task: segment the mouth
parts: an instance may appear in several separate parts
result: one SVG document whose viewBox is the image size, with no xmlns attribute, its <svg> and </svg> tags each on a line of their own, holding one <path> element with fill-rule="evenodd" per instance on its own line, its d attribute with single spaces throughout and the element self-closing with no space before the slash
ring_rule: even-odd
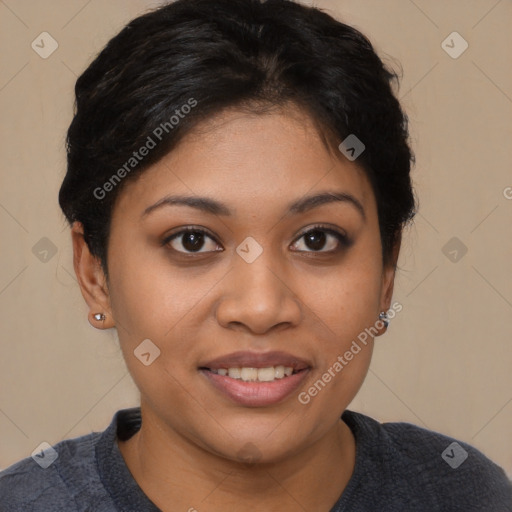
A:
<svg viewBox="0 0 512 512">
<path fill-rule="evenodd" d="M 249 407 L 262 407 L 271 405 L 281 402 L 291 395 L 302 383 L 311 369 L 311 365 L 307 361 L 283 352 L 256 353 L 250 352 L 237 352 L 200 365 L 198 369 L 200 373 L 206 377 L 208 383 L 212 385 L 214 389 L 238 405 Z"/>
<path fill-rule="evenodd" d="M 220 368 L 216 369 L 204 367 L 198 369 L 206 371 L 222 376 L 227 376 L 232 379 L 247 382 L 272 382 L 279 379 L 284 379 L 301 372 L 306 371 L 306 368 L 300 369 L 295 369 L 289 366 L 278 365 L 260 368 L 250 367 L 240 367 Z"/>
</svg>

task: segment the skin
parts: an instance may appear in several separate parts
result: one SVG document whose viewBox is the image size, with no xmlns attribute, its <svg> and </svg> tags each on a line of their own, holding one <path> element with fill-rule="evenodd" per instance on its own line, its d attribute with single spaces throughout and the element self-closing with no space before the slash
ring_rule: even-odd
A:
<svg viewBox="0 0 512 512">
<path fill-rule="evenodd" d="M 142 427 L 131 439 L 118 446 L 139 487 L 164 511 L 191 510 L 202 512 L 229 510 L 260 512 L 302 510 L 329 511 L 342 493 L 354 470 L 356 440 L 340 417 L 361 386 L 371 361 L 372 340 L 305 406 L 298 401 L 297 393 L 308 389 L 347 350 L 360 332 L 376 323 L 379 313 L 390 308 L 398 246 L 389 265 L 383 266 L 376 202 L 370 183 L 358 165 L 328 150 L 307 114 L 292 108 L 258 116 L 229 110 L 196 128 L 169 154 L 134 181 L 127 183 L 114 206 L 108 250 L 109 281 L 84 242 L 80 223 L 73 224 L 74 267 L 89 310 L 90 323 L 99 328 L 116 327 L 126 364 L 141 393 Z M 198 369 L 200 363 L 239 350 L 265 351 L 282 350 L 307 360 L 312 365 L 304 385 L 281 403 L 264 407 L 246 407 L 235 404 L 214 389 Z M 210 197 L 225 204 L 232 212 L 231 216 L 218 215 L 181 205 L 163 206 L 142 217 L 144 210 L 170 194 Z M 301 213 L 286 214 L 288 204 L 296 200 L 324 191 L 349 193 L 363 205 L 364 216 L 348 201 L 326 203 Z M 214 238 L 206 237 L 200 253 L 190 253 L 180 236 L 162 247 L 160 241 L 190 225 L 207 229 Z M 353 244 L 345 248 L 330 233 L 316 251 L 302 235 L 319 222 L 348 235 Z M 147 337 L 161 349 L 161 355 L 149 366 L 142 365 L 132 352 Z M 250 235 L 263 247 L 263 253 L 250 265 L 236 253 L 237 246 Z M 256 453 L 257 462 L 245 464 L 240 453 Z M 103 323 L 93 319 L 98 311 L 107 315 Z"/>
</svg>

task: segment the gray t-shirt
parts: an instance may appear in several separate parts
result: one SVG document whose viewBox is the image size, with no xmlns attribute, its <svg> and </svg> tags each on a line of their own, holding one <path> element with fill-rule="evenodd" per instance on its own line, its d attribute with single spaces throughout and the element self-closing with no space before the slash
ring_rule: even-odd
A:
<svg viewBox="0 0 512 512">
<path fill-rule="evenodd" d="M 351 429 L 356 439 L 356 461 L 353 474 L 345 490 L 330 512 L 452 512 L 512 512 L 512 485 L 502 469 L 473 447 L 440 434 L 406 423 L 380 423 L 369 417 L 346 410 L 341 417 Z M 119 410 L 105 431 L 63 441 L 48 449 L 18 462 L 0 473 L 0 511 L 5 512 L 159 512 L 158 508 L 148 499 L 131 475 L 118 448 L 117 439 L 129 439 L 141 426 L 140 408 Z M 58 456 L 48 467 L 42 468 L 55 457 L 54 449 Z M 191 505 L 200 510 L 200 503 Z"/>
</svg>

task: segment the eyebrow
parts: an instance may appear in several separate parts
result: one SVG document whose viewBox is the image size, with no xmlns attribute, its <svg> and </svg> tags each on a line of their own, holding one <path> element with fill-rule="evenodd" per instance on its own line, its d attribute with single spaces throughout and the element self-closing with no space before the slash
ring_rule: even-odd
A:
<svg viewBox="0 0 512 512">
<path fill-rule="evenodd" d="M 181 206 L 188 206 L 210 214 L 225 216 L 231 216 L 232 212 L 226 205 L 214 199 L 208 197 L 177 195 L 171 195 L 163 198 L 145 209 L 141 216 L 142 218 L 154 211 L 163 207 L 176 205 Z M 351 194 L 344 192 L 332 191 L 327 191 L 312 195 L 303 197 L 289 204 L 287 208 L 287 214 L 301 214 L 319 206 L 331 203 L 338 202 L 349 204 L 353 206 L 361 215 L 364 220 L 366 220 L 366 216 L 364 208 L 360 201 Z"/>
</svg>

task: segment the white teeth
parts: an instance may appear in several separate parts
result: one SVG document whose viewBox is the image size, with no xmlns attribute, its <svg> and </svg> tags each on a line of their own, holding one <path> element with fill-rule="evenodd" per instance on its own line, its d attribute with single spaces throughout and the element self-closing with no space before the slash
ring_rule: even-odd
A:
<svg viewBox="0 0 512 512">
<path fill-rule="evenodd" d="M 257 370 L 257 377 L 258 381 L 263 382 L 273 381 L 275 378 L 275 371 L 273 367 L 269 367 L 265 368 L 261 368 Z"/>
<path fill-rule="evenodd" d="M 235 379 L 241 379 L 241 369 L 239 368 L 229 368 L 228 371 L 228 376 Z"/>
<path fill-rule="evenodd" d="M 254 381 L 265 382 L 270 382 L 276 379 L 281 379 L 293 374 L 293 367 L 285 367 L 281 365 L 273 367 L 258 368 L 246 367 L 241 368 L 235 367 L 226 369 L 224 368 L 220 368 L 216 370 L 212 369 L 211 371 L 222 376 L 228 376 L 231 378 L 238 380 L 242 380 L 246 382 Z"/>
<path fill-rule="evenodd" d="M 275 378 L 280 379 L 284 377 L 285 375 L 285 370 L 284 366 L 277 366 L 274 368 L 275 372 Z"/>
<path fill-rule="evenodd" d="M 241 368 L 241 379 L 244 381 L 254 381 L 258 379 L 258 370 L 255 368 L 251 368 L 243 367 L 245 368 Z"/>
</svg>

